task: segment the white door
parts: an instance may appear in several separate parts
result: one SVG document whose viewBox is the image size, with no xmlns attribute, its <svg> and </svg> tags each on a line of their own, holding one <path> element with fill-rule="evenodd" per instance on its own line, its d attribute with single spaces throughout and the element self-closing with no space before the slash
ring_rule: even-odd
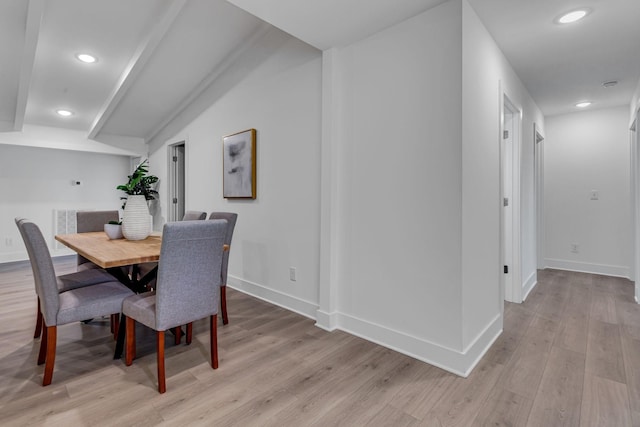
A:
<svg viewBox="0 0 640 427">
<path fill-rule="evenodd" d="M 544 138 L 539 132 L 536 125 L 534 123 L 534 183 L 535 187 L 534 191 L 535 197 L 536 223 L 536 265 L 538 269 L 543 269 L 545 264 L 544 261 L 544 247 L 545 243 L 544 238 L 544 142 Z"/>
<path fill-rule="evenodd" d="M 637 128 L 639 115 L 637 115 L 632 125 L 630 134 L 631 180 L 631 196 L 633 241 L 632 246 L 633 259 L 631 265 L 630 278 L 635 281 L 635 298 L 636 302 L 640 303 L 640 287 L 638 282 L 640 281 L 640 181 L 640 133 Z"/>
<path fill-rule="evenodd" d="M 502 134 L 501 147 L 502 207 L 502 221 L 501 228 L 502 240 L 501 244 L 502 248 L 502 261 L 503 269 L 502 274 L 505 297 L 506 301 L 513 301 L 513 210 L 512 206 L 513 200 L 513 114 L 505 108 Z"/>
<path fill-rule="evenodd" d="M 169 147 L 169 208 L 169 221 L 178 221 L 183 218 L 185 210 L 185 146 L 184 141 L 170 146 Z"/>
<path fill-rule="evenodd" d="M 520 239 L 520 152 L 521 114 L 519 109 L 504 94 L 502 107 L 500 152 L 501 160 L 501 198 L 500 202 L 501 216 L 501 274 L 505 300 L 518 303 L 522 303 L 522 283 L 520 269 Z"/>
</svg>

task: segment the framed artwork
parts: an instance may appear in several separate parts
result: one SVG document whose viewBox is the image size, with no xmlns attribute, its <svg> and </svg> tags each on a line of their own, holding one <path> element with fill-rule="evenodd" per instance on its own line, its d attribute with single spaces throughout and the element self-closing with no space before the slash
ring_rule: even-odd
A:
<svg viewBox="0 0 640 427">
<path fill-rule="evenodd" d="M 223 137 L 223 198 L 241 198 L 256 199 L 256 129 L 250 129 Z"/>
</svg>

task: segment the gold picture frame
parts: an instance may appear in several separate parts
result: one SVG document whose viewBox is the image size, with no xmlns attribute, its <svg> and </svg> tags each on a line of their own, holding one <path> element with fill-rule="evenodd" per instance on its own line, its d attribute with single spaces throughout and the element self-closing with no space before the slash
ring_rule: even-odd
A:
<svg viewBox="0 0 640 427">
<path fill-rule="evenodd" d="M 256 199 L 256 129 L 250 129 L 223 137 L 223 198 Z"/>
</svg>

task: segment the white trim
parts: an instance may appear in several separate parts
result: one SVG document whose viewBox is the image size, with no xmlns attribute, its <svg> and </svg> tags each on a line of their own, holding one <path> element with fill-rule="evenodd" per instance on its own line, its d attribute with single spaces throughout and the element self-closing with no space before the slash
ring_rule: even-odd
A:
<svg viewBox="0 0 640 427">
<path fill-rule="evenodd" d="M 263 286 L 249 281 L 243 280 L 233 276 L 229 275 L 227 285 L 231 288 L 242 292 L 262 300 L 273 304 L 315 320 L 318 307 L 316 304 L 289 295 Z"/>
<path fill-rule="evenodd" d="M 566 260 L 552 259 L 546 258 L 545 261 L 545 268 L 550 268 L 564 270 L 611 276 L 629 278 L 629 267 L 625 266 L 621 266 L 598 264 Z"/>
<path fill-rule="evenodd" d="M 11 263 L 23 261 L 28 261 L 29 259 L 27 254 L 26 249 L 22 251 L 17 251 L 5 252 L 0 254 L 0 264 Z"/>
<path fill-rule="evenodd" d="M 339 313 L 338 317 L 340 326 L 338 329 L 399 352 L 452 373 L 466 378 L 482 357 L 502 332 L 501 316 L 497 315 L 473 341 L 464 351 L 455 350 L 417 337 L 354 317 Z"/>
<path fill-rule="evenodd" d="M 502 316 L 498 313 L 468 346 L 462 351 L 449 348 L 363 319 L 337 312 L 329 313 L 322 311 L 315 304 L 230 275 L 228 286 L 234 289 L 312 319 L 316 319 L 316 326 L 327 331 L 341 330 L 406 355 L 435 366 L 462 377 L 467 377 L 502 332 Z"/>
<path fill-rule="evenodd" d="M 313 318 L 312 311 L 316 314 L 317 318 L 316 326 L 329 331 L 338 329 L 399 352 L 443 369 L 460 376 L 467 377 L 475 366 L 497 338 L 502 331 L 501 316 L 497 315 L 464 351 L 455 350 L 355 317 L 336 312 L 332 313 L 327 313 L 317 310 L 317 306 L 309 302 L 298 299 L 247 281 L 242 280 L 229 276 L 229 286 L 235 289 L 265 301 L 269 302 L 307 317 Z"/>
<path fill-rule="evenodd" d="M 521 258 L 522 250 L 521 209 L 521 182 L 523 126 L 523 107 L 513 102 L 507 91 L 500 85 L 501 96 L 500 111 L 500 130 L 499 134 L 501 163 L 500 182 L 500 189 L 501 203 L 504 196 L 504 180 L 510 178 L 511 182 L 511 224 L 503 224 L 506 220 L 503 207 L 500 208 L 501 235 L 500 239 L 501 245 L 501 264 L 506 265 L 504 242 L 504 226 L 511 226 L 511 259 L 509 268 L 511 279 L 509 285 L 505 282 L 506 275 L 502 275 L 502 281 L 501 288 L 504 288 L 504 299 L 511 302 L 522 303 L 522 262 Z M 512 115 L 511 160 L 511 177 L 504 177 L 502 169 L 502 155 L 503 133 L 505 129 L 505 116 L 508 112 Z"/>
<path fill-rule="evenodd" d="M 535 271 L 531 273 L 531 274 L 527 279 L 523 285 L 522 294 L 522 301 L 524 302 L 537 283 L 537 271 Z"/>
<path fill-rule="evenodd" d="M 339 313 L 335 312 L 331 313 L 328 313 L 320 309 L 316 310 L 316 322 L 315 326 L 325 330 L 331 332 L 338 329 L 338 319 Z"/>
</svg>

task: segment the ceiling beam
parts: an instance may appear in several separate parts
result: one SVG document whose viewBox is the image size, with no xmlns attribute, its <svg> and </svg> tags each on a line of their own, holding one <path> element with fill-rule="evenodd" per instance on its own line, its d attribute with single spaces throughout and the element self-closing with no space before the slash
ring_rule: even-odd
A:
<svg viewBox="0 0 640 427">
<path fill-rule="evenodd" d="M 234 63 L 246 52 L 273 27 L 264 21 L 251 36 L 241 42 L 240 45 L 235 47 L 230 55 L 225 58 L 194 88 L 170 114 L 166 117 L 145 137 L 145 141 L 150 142 L 180 114 L 184 111 L 226 70 Z"/>
<path fill-rule="evenodd" d="M 148 36 L 139 46 L 119 79 L 110 95 L 96 117 L 90 129 L 88 139 L 95 139 L 98 134 L 109 119 L 115 110 L 151 57 L 187 2 L 187 0 L 175 0 L 170 3 L 169 8 L 163 17 L 155 26 Z"/>
<path fill-rule="evenodd" d="M 42 18 L 44 9 L 44 0 L 29 0 L 26 21 L 23 53 L 19 79 L 13 128 L 16 131 L 21 131 L 23 126 L 25 117 L 30 84 L 33 71 Z"/>
</svg>

